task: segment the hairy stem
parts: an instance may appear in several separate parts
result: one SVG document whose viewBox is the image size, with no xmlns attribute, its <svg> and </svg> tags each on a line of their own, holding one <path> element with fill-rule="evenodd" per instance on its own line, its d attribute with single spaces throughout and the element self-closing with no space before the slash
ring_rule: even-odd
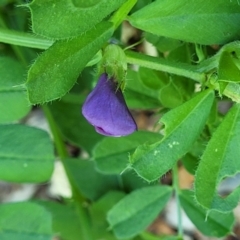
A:
<svg viewBox="0 0 240 240">
<path fill-rule="evenodd" d="M 205 74 L 200 72 L 198 72 L 196 67 L 192 65 L 173 61 L 171 61 L 161 58 L 154 57 L 130 51 L 126 51 L 125 53 L 126 53 L 127 62 L 131 64 L 135 64 L 144 67 L 161 71 L 186 77 L 198 82 L 202 84 L 205 79 Z"/>
<path fill-rule="evenodd" d="M 50 128 L 54 139 L 54 141 L 56 148 L 58 154 L 63 163 L 68 156 L 68 154 L 65 145 L 63 141 L 60 133 L 58 127 L 57 127 L 50 111 L 47 105 L 42 105 L 42 109 L 44 113 L 46 118 L 47 118 L 49 125 Z"/>
<path fill-rule="evenodd" d="M 13 30 L 5 29 L 1 28 L 0 31 L 0 42 L 15 45 L 32 48 L 42 49 L 46 49 L 50 47 L 53 43 L 53 42 L 54 41 L 43 38 L 34 35 L 29 33 L 21 32 Z"/>
</svg>

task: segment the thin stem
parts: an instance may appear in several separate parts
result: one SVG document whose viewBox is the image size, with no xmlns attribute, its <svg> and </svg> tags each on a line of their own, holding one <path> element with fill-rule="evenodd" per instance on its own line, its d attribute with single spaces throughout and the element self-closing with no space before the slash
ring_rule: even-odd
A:
<svg viewBox="0 0 240 240">
<path fill-rule="evenodd" d="M 39 37 L 29 33 L 21 32 L 13 30 L 5 29 L 1 28 L 0 31 L 0 42 L 1 42 L 14 45 L 22 46 L 32 48 L 42 49 L 46 49 L 50 47 L 52 45 L 54 41 L 47 39 Z"/>
<path fill-rule="evenodd" d="M 89 220 L 87 214 L 87 213 L 83 206 L 79 205 L 77 205 L 77 207 L 79 218 L 81 225 L 82 237 L 78 239 L 88 240 L 92 240 L 93 239 L 92 232 Z"/>
<path fill-rule="evenodd" d="M 48 106 L 47 105 L 43 105 L 41 106 L 47 120 L 53 136 L 57 152 L 63 165 L 68 178 L 71 185 L 73 195 L 79 200 L 79 199 L 83 200 L 83 199 L 78 192 L 78 191 L 75 186 L 74 182 L 69 171 L 68 166 L 66 162 L 68 157 L 69 157 L 66 148 L 65 144 L 63 140 L 60 132 L 50 111 Z"/>
<path fill-rule="evenodd" d="M 186 77 L 198 82 L 202 83 L 205 79 L 205 74 L 200 72 L 198 72 L 196 67 L 189 64 L 166 60 L 166 59 L 149 56 L 142 54 L 130 51 L 126 51 L 125 53 L 126 53 L 127 62 L 131 64 L 135 64 L 144 67 L 161 71 Z"/>
<path fill-rule="evenodd" d="M 183 235 L 182 220 L 181 209 L 181 205 L 179 197 L 180 190 L 179 185 L 178 170 L 178 166 L 176 163 L 172 170 L 173 176 L 173 187 L 175 191 L 175 195 L 177 207 L 178 223 L 178 235 L 181 239 Z"/>
<path fill-rule="evenodd" d="M 123 51 L 125 51 L 134 47 L 140 44 L 145 40 L 143 38 L 133 44 L 124 48 Z"/>
<path fill-rule="evenodd" d="M 59 130 L 55 123 L 55 122 L 49 109 L 47 105 L 42 105 L 42 109 L 48 121 L 51 131 L 53 135 L 54 140 L 57 152 L 62 162 L 64 162 L 68 155 L 65 145 L 63 141 Z"/>
</svg>

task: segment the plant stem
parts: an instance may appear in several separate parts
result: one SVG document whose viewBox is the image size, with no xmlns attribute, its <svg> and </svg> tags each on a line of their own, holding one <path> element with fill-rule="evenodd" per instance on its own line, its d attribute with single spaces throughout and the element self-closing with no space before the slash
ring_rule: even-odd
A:
<svg viewBox="0 0 240 240">
<path fill-rule="evenodd" d="M 182 219 L 181 212 L 181 205 L 179 197 L 180 191 L 179 185 L 178 170 L 178 166 L 176 163 L 172 170 L 173 176 L 173 187 L 175 191 L 175 195 L 177 207 L 178 221 L 178 234 L 179 238 L 182 238 L 183 236 Z"/>
<path fill-rule="evenodd" d="M 3 29 L 1 27 L 0 32 L 0 42 L 1 42 L 14 45 L 22 46 L 32 48 L 42 49 L 46 49 L 50 47 L 53 43 L 53 41 L 28 33 L 16 31 L 15 30 Z"/>
<path fill-rule="evenodd" d="M 28 65 L 28 63 L 22 51 L 23 50 L 18 47 L 20 46 L 11 45 L 11 47 L 15 54 L 18 59 L 26 66 Z M 0 14 L 0 38 L 0 40 L 2 36 L 1 32 L 7 31 L 7 26 L 4 20 Z M 1 39 L 0 41 L 1 43 Z"/>
<path fill-rule="evenodd" d="M 53 135 L 54 140 L 57 152 L 58 153 L 60 158 L 63 163 L 68 156 L 68 152 L 67 154 L 66 148 L 59 131 L 58 127 L 57 127 L 50 111 L 47 105 L 43 105 L 41 106 L 46 118 L 47 118 L 51 131 Z"/>
<path fill-rule="evenodd" d="M 6 43 L 7 44 L 11 44 L 17 56 L 18 55 L 19 55 L 17 51 L 18 50 L 17 46 L 21 46 L 31 48 L 43 49 L 44 50 L 48 49 L 54 42 L 54 41 L 37 36 L 33 34 L 6 29 L 0 28 L 0 42 Z M 95 56 L 90 60 L 86 66 L 90 66 L 94 65 L 100 61 L 102 56 L 102 53 L 100 49 Z M 25 62 L 24 58 L 19 57 L 22 62 Z"/>
<path fill-rule="evenodd" d="M 114 29 L 118 29 L 117 28 L 125 19 L 127 15 L 131 10 L 135 4 L 136 4 L 137 0 L 129 0 L 123 4 L 113 15 L 110 20 L 114 25 Z"/>
<path fill-rule="evenodd" d="M 77 205 L 79 219 L 81 224 L 82 236 L 82 237 L 78 239 L 89 240 L 93 240 L 92 232 L 89 220 L 87 214 L 87 213 L 84 208 L 83 206 L 79 205 Z"/>
<path fill-rule="evenodd" d="M 126 54 L 127 62 L 131 64 L 135 64 L 144 67 L 161 71 L 186 77 L 198 82 L 202 83 L 205 79 L 205 74 L 197 71 L 197 69 L 195 66 L 188 64 L 172 61 L 167 60 L 162 58 L 158 58 L 138 53 L 131 51 L 127 51 L 125 52 Z"/>
<path fill-rule="evenodd" d="M 53 136 L 57 152 L 64 167 L 65 171 L 70 183 L 72 188 L 72 192 L 75 197 L 82 200 L 83 198 L 81 197 L 76 188 L 74 183 L 73 182 L 71 175 L 69 172 L 66 162 L 68 157 L 69 157 L 67 152 L 66 147 L 63 141 L 61 134 L 49 109 L 47 105 L 43 105 L 41 106 L 47 120 Z"/>
</svg>

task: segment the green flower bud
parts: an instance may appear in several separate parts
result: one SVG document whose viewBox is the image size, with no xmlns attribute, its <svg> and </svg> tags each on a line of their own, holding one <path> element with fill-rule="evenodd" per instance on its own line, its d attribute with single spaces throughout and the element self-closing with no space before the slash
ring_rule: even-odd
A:
<svg viewBox="0 0 240 240">
<path fill-rule="evenodd" d="M 103 53 L 103 57 L 100 64 L 100 74 L 106 73 L 109 79 L 111 78 L 118 82 L 118 85 L 123 91 L 124 89 L 126 77 L 127 67 L 126 57 L 124 52 L 119 46 L 112 44 L 110 44 L 104 49 Z"/>
</svg>

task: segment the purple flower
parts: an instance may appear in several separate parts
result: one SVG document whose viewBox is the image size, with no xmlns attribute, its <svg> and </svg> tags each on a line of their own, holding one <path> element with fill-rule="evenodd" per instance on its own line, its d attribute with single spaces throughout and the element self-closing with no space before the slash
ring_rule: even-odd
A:
<svg viewBox="0 0 240 240">
<path fill-rule="evenodd" d="M 101 75 L 99 80 L 96 86 L 93 90 L 88 96 L 82 108 L 82 113 L 91 125 L 92 124 L 97 132 L 103 135 L 116 137 L 128 135 L 132 133 L 137 130 L 137 126 L 127 106 L 125 101 L 121 90 L 113 80 L 114 79 L 108 79 L 108 77 L 105 73 Z"/>
</svg>

